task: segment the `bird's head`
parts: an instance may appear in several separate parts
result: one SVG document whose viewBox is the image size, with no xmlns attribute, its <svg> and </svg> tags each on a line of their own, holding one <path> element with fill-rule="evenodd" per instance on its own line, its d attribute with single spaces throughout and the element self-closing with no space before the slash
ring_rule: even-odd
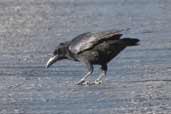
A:
<svg viewBox="0 0 171 114">
<path fill-rule="evenodd" d="M 46 65 L 47 69 L 49 67 L 56 62 L 63 59 L 66 59 L 66 55 L 65 57 L 66 53 L 66 43 L 60 43 L 56 49 L 54 50 L 53 55 L 48 61 Z"/>
</svg>

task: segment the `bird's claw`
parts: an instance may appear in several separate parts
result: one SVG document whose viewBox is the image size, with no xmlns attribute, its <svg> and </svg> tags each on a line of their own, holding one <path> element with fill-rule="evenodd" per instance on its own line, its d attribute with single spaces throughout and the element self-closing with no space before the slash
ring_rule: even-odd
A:
<svg viewBox="0 0 171 114">
<path fill-rule="evenodd" d="M 97 85 L 102 84 L 102 80 L 95 80 L 94 82 L 84 81 L 86 80 L 81 80 L 76 84 L 79 85 Z"/>
<path fill-rule="evenodd" d="M 100 80 L 95 80 L 94 84 L 97 85 L 102 84 L 102 81 Z"/>
</svg>

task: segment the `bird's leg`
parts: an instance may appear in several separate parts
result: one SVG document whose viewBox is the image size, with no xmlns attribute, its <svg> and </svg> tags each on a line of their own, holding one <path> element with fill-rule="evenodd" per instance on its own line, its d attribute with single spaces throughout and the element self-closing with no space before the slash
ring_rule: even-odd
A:
<svg viewBox="0 0 171 114">
<path fill-rule="evenodd" d="M 78 81 L 77 85 L 89 84 L 88 83 L 87 81 L 86 83 L 86 79 L 92 74 L 93 70 L 93 66 L 88 62 L 85 63 L 88 70 L 88 71 L 83 78 L 79 81 Z"/>
<path fill-rule="evenodd" d="M 101 84 L 104 77 L 105 78 L 106 77 L 107 69 L 107 64 L 103 65 L 102 64 L 101 70 L 102 72 L 99 76 L 95 81 L 94 83 L 97 84 Z"/>
</svg>

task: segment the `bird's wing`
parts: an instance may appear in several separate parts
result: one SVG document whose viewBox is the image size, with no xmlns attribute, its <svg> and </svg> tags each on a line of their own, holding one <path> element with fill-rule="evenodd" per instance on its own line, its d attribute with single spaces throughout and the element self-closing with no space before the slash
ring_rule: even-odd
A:
<svg viewBox="0 0 171 114">
<path fill-rule="evenodd" d="M 123 35 L 117 32 L 100 32 L 94 33 L 88 32 L 86 33 L 81 34 L 76 37 L 70 42 L 69 49 L 71 52 L 77 54 L 91 48 L 97 44 L 102 41 L 109 40 L 116 40 L 121 39 L 119 38 Z"/>
</svg>

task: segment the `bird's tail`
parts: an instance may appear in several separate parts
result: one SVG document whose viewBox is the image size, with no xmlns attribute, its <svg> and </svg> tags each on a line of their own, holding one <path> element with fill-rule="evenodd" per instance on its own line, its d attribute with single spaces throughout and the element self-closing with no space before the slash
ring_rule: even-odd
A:
<svg viewBox="0 0 171 114">
<path fill-rule="evenodd" d="M 122 38 L 124 39 L 120 39 L 128 46 L 135 46 L 139 44 L 137 43 L 141 40 L 134 38 Z"/>
</svg>

